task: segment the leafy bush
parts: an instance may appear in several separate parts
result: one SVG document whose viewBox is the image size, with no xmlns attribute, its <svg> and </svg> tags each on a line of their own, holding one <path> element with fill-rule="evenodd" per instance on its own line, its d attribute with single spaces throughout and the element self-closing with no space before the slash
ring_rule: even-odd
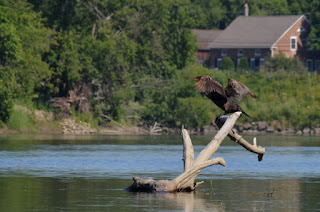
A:
<svg viewBox="0 0 320 212">
<path fill-rule="evenodd" d="M 221 70 L 234 70 L 235 66 L 234 63 L 230 57 L 225 57 L 222 59 L 221 66 Z"/>
<path fill-rule="evenodd" d="M 237 68 L 241 70 L 248 70 L 249 68 L 249 63 L 247 57 L 244 56 L 240 58 L 239 64 Z"/>
<path fill-rule="evenodd" d="M 176 118 L 175 118 L 177 127 L 182 125 L 182 124 L 187 127 L 192 128 L 202 127 L 206 125 L 210 124 L 210 121 L 214 120 L 214 115 L 211 101 L 206 98 L 202 98 L 198 96 L 194 97 L 184 98 L 179 98 L 178 100 L 176 110 L 175 108 L 176 114 Z"/>
<path fill-rule="evenodd" d="M 282 71 L 289 72 L 304 73 L 308 72 L 306 68 L 297 57 L 291 58 L 286 57 L 282 52 L 281 54 L 281 52 L 273 57 L 271 57 L 267 58 L 263 68 L 264 73 L 265 72 L 277 72 Z"/>
</svg>

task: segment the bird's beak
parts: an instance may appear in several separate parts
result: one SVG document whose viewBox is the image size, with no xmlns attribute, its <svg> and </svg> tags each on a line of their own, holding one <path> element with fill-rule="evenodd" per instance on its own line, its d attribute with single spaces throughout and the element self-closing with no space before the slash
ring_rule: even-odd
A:
<svg viewBox="0 0 320 212">
<path fill-rule="evenodd" d="M 191 78 L 193 79 L 189 79 L 197 82 L 200 80 L 197 78 Z"/>
</svg>

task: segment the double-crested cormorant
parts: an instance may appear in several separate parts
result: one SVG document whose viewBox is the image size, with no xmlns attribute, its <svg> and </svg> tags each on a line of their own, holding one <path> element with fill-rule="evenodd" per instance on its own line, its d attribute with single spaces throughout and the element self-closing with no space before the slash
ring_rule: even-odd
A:
<svg viewBox="0 0 320 212">
<path fill-rule="evenodd" d="M 203 76 L 199 76 L 193 79 L 196 81 L 195 86 L 198 89 L 203 93 L 219 107 L 227 113 L 231 113 L 235 112 L 240 111 L 247 116 L 250 117 L 247 113 L 244 112 L 238 104 L 231 99 L 231 97 L 235 97 L 239 102 L 248 94 L 253 98 L 257 98 L 255 94 L 245 85 L 237 81 L 232 79 L 228 79 L 228 84 L 226 88 L 223 88 L 221 84 L 217 81 L 211 77 L 205 75 Z"/>
</svg>

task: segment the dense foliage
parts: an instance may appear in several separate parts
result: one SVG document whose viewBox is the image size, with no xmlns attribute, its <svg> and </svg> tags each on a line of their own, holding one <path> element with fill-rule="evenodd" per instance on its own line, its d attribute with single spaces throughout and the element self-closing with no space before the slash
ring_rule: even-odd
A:
<svg viewBox="0 0 320 212">
<path fill-rule="evenodd" d="M 50 105 L 50 99 L 57 97 L 68 97 L 71 91 L 77 91 L 83 84 L 90 88 L 91 114 L 102 124 L 114 120 L 123 124 L 147 125 L 157 122 L 169 127 L 175 127 L 183 124 L 193 127 L 201 127 L 208 124 L 217 115 L 221 113 L 219 109 L 193 89 L 193 82 L 189 79 L 204 73 L 211 75 L 224 84 L 229 76 L 242 80 L 257 91 L 262 97 L 254 103 L 250 100 L 244 102 L 244 106 L 255 119 L 271 120 L 276 119 L 287 125 L 300 126 L 314 125 L 319 119 L 318 105 L 319 97 L 316 93 L 319 79 L 305 72 L 299 62 L 284 58 L 271 58 L 266 63 L 265 72 L 246 73 L 248 66 L 246 58 L 240 60 L 241 70 L 220 72 L 192 65 L 195 61 L 196 41 L 191 32 L 191 28 L 216 29 L 223 29 L 236 17 L 242 13 L 243 1 L 237 0 L 159 0 L 155 1 L 145 0 L 60 0 L 1 0 L 0 8 L 0 121 L 8 122 L 14 100 L 21 99 L 31 100 L 38 105 Z M 313 25 L 311 48 L 318 48 L 317 40 L 320 35 L 319 3 L 315 0 L 302 1 L 298 0 L 273 0 L 269 1 L 257 0 L 248 0 L 251 15 L 274 15 L 305 14 Z M 271 107 L 271 99 L 275 102 L 286 100 L 285 104 L 277 104 Z M 233 69 L 234 65 L 226 61 L 225 70 Z M 305 120 L 295 119 L 294 113 L 302 114 Z M 307 92 L 314 97 L 306 98 Z M 294 101 L 301 102 L 301 108 Z M 260 93 L 260 89 L 266 90 Z M 305 109 L 306 104 L 310 107 Z"/>
<path fill-rule="evenodd" d="M 216 79 L 225 87 L 229 77 L 240 81 L 247 85 L 259 98 L 255 100 L 249 97 L 245 98 L 240 104 L 241 106 L 254 120 L 243 117 L 239 121 L 252 121 L 265 120 L 271 124 L 275 119 L 280 123 L 282 129 L 290 128 L 298 130 L 306 127 L 315 126 L 320 123 L 320 108 L 319 110 L 320 94 L 318 91 L 320 88 L 320 77 L 315 73 L 308 73 L 305 68 L 303 72 L 297 72 L 293 70 L 280 70 L 276 72 L 270 72 L 264 68 L 261 72 L 241 71 L 229 71 L 209 70 L 200 66 L 190 66 L 180 71 L 174 85 L 172 85 L 172 89 L 176 91 L 174 102 L 177 102 L 176 107 L 171 108 L 171 112 L 166 109 L 167 113 L 176 120 L 176 125 L 184 124 L 190 127 L 200 127 L 208 124 L 223 112 L 208 99 L 193 88 L 194 81 L 190 80 L 193 76 L 205 75 L 209 75 Z M 267 62 L 271 64 L 276 63 L 272 60 Z M 157 121 L 158 117 L 152 121 Z"/>
</svg>

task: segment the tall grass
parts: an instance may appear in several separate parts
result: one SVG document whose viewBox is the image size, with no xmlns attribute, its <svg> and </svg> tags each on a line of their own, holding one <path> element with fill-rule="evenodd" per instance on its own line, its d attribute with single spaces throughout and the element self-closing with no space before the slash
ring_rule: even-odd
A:
<svg viewBox="0 0 320 212">
<path fill-rule="evenodd" d="M 101 118 L 95 118 L 92 113 L 81 113 L 77 111 L 76 111 L 74 107 L 71 108 L 72 115 L 75 119 L 75 121 L 79 123 L 80 122 L 85 122 L 91 125 L 90 126 L 90 127 L 98 129 L 99 127 L 99 123 L 102 122 Z"/>
<path fill-rule="evenodd" d="M 20 108 L 16 108 L 11 112 L 10 117 L 8 124 L 8 127 L 11 129 L 17 130 L 21 132 L 37 132 L 38 130 L 36 123 L 33 118 L 32 114 L 31 114 L 25 110 Z"/>
</svg>

